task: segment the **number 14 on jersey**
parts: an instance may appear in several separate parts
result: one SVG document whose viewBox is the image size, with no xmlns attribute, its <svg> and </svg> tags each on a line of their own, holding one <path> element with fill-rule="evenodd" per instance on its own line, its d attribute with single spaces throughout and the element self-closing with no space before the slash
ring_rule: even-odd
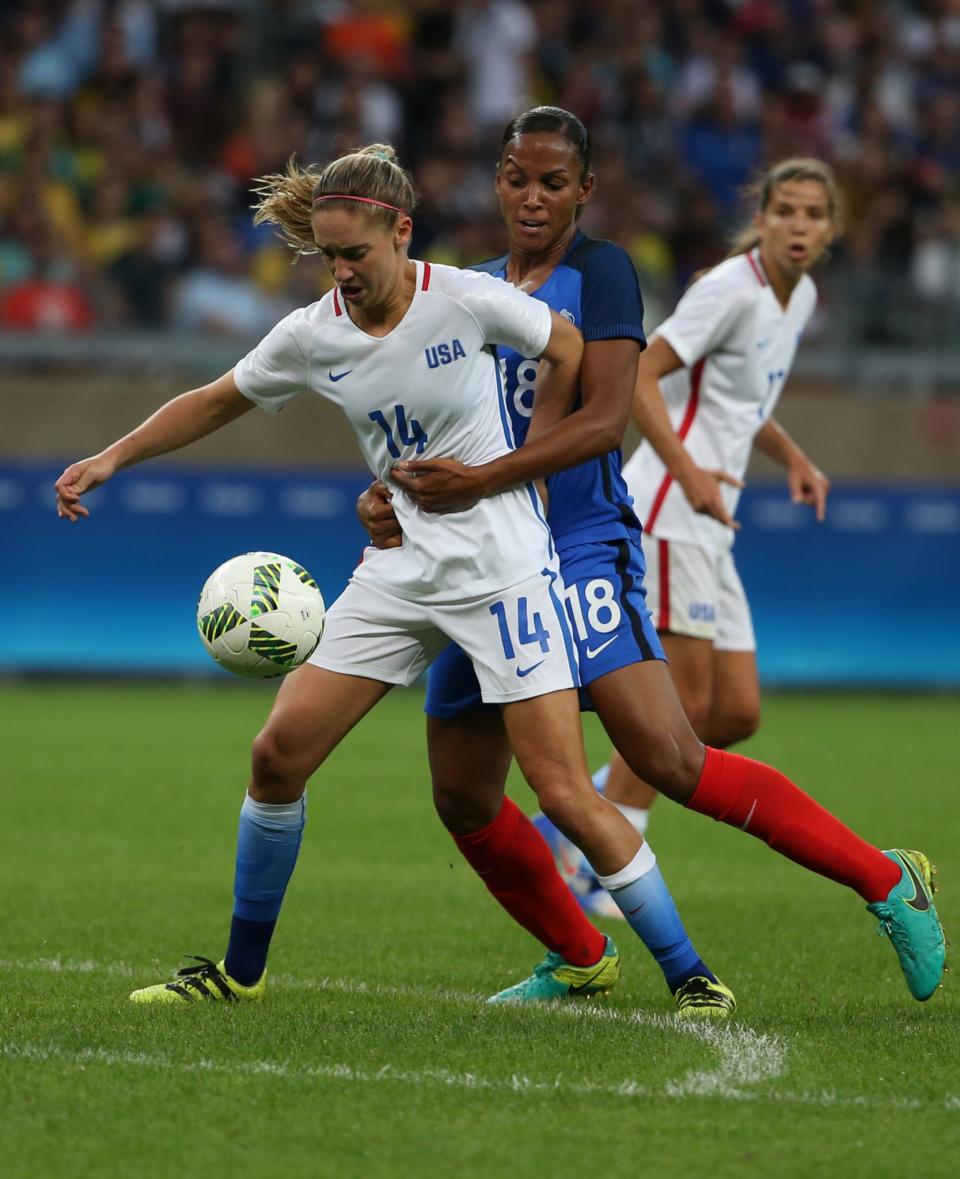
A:
<svg viewBox="0 0 960 1179">
<path fill-rule="evenodd" d="M 394 458 L 401 459 L 402 453 L 396 439 L 405 446 L 416 446 L 416 455 L 422 454 L 429 440 L 428 436 L 419 423 L 402 404 L 393 406 L 395 426 L 390 423 L 382 411 L 376 410 L 369 413 L 368 417 L 382 429 L 386 437 L 386 443 L 389 454 Z"/>
</svg>

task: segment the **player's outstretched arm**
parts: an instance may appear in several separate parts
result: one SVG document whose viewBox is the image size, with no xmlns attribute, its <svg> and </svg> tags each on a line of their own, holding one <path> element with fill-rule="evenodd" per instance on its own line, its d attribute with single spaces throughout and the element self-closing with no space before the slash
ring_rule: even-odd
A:
<svg viewBox="0 0 960 1179">
<path fill-rule="evenodd" d="M 131 432 L 113 443 L 100 453 L 70 465 L 55 483 L 58 516 L 74 522 L 89 515 L 89 510 L 79 502 L 84 494 L 105 482 L 119 469 L 183 447 L 241 416 L 253 407 L 253 402 L 239 392 L 231 370 L 210 384 L 180 395 L 167 403 Z"/>
<path fill-rule="evenodd" d="M 655 337 L 639 361 L 633 400 L 633 419 L 641 434 L 647 439 L 679 486 L 693 509 L 735 529 L 740 527 L 729 514 L 720 489 L 721 482 L 743 488 L 741 480 L 722 470 L 705 470 L 695 463 L 671 423 L 658 383 L 660 378 L 683 367 L 681 359 L 664 338 Z"/>
<path fill-rule="evenodd" d="M 830 487 L 830 480 L 812 461 L 775 419 L 771 418 L 758 431 L 755 441 L 759 449 L 786 468 L 789 488 L 792 502 L 813 505 L 817 521 L 822 522 L 825 517 L 827 499 Z"/>
</svg>

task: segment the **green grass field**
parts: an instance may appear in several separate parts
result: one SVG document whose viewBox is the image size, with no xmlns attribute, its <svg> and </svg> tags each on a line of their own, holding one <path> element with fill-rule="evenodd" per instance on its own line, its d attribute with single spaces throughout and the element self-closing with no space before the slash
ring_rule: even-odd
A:
<svg viewBox="0 0 960 1179">
<path fill-rule="evenodd" d="M 528 972 L 542 951 L 494 905 L 432 816 L 418 694 L 395 692 L 338 752 L 312 785 L 306 840 L 274 945 L 270 994 L 264 1005 L 156 1010 L 127 1004 L 129 989 L 164 978 L 187 952 L 221 956 L 229 917 L 236 816 L 245 782 L 248 744 L 273 698 L 270 691 L 242 684 L 165 686 L 76 684 L 0 688 L 7 756 L 0 833 L 3 933 L 0 961 L 0 1170 L 4 1176 L 342 1176 L 744 1176 L 954 1176 L 960 1172 L 960 1003 L 951 981 L 925 1006 L 910 999 L 892 952 L 857 897 L 780 859 L 748 837 L 662 802 L 650 838 L 699 949 L 739 996 L 738 1024 L 717 1030 L 678 1027 L 657 970 L 621 922 L 612 926 L 624 954 L 625 980 L 603 1005 L 531 1009 L 486 1008 L 481 998 Z M 770 697 L 763 728 L 746 751 L 773 761 L 874 842 L 926 849 L 940 866 L 940 911 L 948 930 L 960 926 L 956 697 Z M 602 735 L 590 717 L 587 736 L 594 763 L 606 756 Z M 530 794 L 517 782 L 512 793 L 530 810 Z"/>
</svg>

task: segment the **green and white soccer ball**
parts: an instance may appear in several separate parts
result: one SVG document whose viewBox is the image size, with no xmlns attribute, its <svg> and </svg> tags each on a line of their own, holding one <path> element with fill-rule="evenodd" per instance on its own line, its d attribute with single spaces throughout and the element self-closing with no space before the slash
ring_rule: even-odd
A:
<svg viewBox="0 0 960 1179">
<path fill-rule="evenodd" d="M 288 557 L 268 552 L 250 552 L 233 558 L 218 567 L 208 578 L 201 593 L 197 611 L 197 626 L 206 651 L 224 668 L 245 678 L 268 678 L 282 675 L 301 665 L 312 654 L 322 635 L 325 616 L 325 603 L 316 582 L 303 567 Z"/>
</svg>

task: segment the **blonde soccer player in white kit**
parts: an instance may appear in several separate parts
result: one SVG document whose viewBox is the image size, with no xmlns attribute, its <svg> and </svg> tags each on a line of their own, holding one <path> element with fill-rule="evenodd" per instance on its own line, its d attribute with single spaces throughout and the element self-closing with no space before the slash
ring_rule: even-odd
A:
<svg viewBox="0 0 960 1179">
<path fill-rule="evenodd" d="M 811 504 L 819 521 L 824 518 L 830 482 L 772 416 L 816 304 L 816 288 L 808 272 L 823 256 L 840 229 L 839 199 L 831 168 L 816 159 L 790 159 L 771 168 L 759 186 L 757 211 L 751 224 L 739 235 L 727 259 L 695 280 L 668 319 L 658 327 L 639 365 L 633 416 L 645 439 L 624 465 L 624 475 L 644 530 L 647 600 L 686 713 L 703 742 L 723 749 L 751 735 L 759 725 L 760 695 L 751 611 L 734 561 L 735 513 L 753 445 L 786 467 L 792 501 Z M 594 777 L 642 832 L 655 794 L 617 756 Z"/>
<path fill-rule="evenodd" d="M 642 842 L 627 820 L 592 790 L 580 733 L 577 669 L 554 548 L 532 479 L 544 472 L 537 442 L 513 451 L 494 347 L 502 344 L 544 360 L 545 377 L 537 387 L 540 426 L 563 419 L 574 398 L 583 344 L 578 331 L 544 304 L 490 276 L 412 261 L 407 256 L 415 197 L 410 179 L 388 148 L 376 146 L 337 159 L 320 173 L 296 168 L 263 181 L 258 219 L 275 222 L 321 254 L 334 278 L 334 289 L 317 303 L 289 314 L 238 366 L 209 385 L 181 395 L 99 454 L 68 467 L 56 484 L 58 514 L 72 521 L 89 514 L 80 497 L 125 466 L 180 448 L 259 406 L 271 412 L 300 394 L 322 396 L 347 413 L 372 473 L 395 490 L 393 502 L 406 539 L 400 548 L 369 551 L 328 615 L 324 635 L 309 662 L 286 677 L 252 752 L 252 776 L 241 812 L 231 932 L 224 960 L 199 959 L 172 980 L 133 992 L 136 1002 L 260 999 L 264 993 L 268 947 L 301 842 L 307 780 L 348 732 L 396 684 L 411 684 L 451 638 L 472 656 L 485 701 L 500 704 L 517 761 L 544 809 L 604 873 L 629 876 Z M 390 477 L 396 462 L 436 453 L 485 470 L 485 496 L 460 513 L 428 514 L 414 504 Z M 619 956 L 609 941 L 586 990 L 607 990 L 619 975 Z"/>
</svg>

